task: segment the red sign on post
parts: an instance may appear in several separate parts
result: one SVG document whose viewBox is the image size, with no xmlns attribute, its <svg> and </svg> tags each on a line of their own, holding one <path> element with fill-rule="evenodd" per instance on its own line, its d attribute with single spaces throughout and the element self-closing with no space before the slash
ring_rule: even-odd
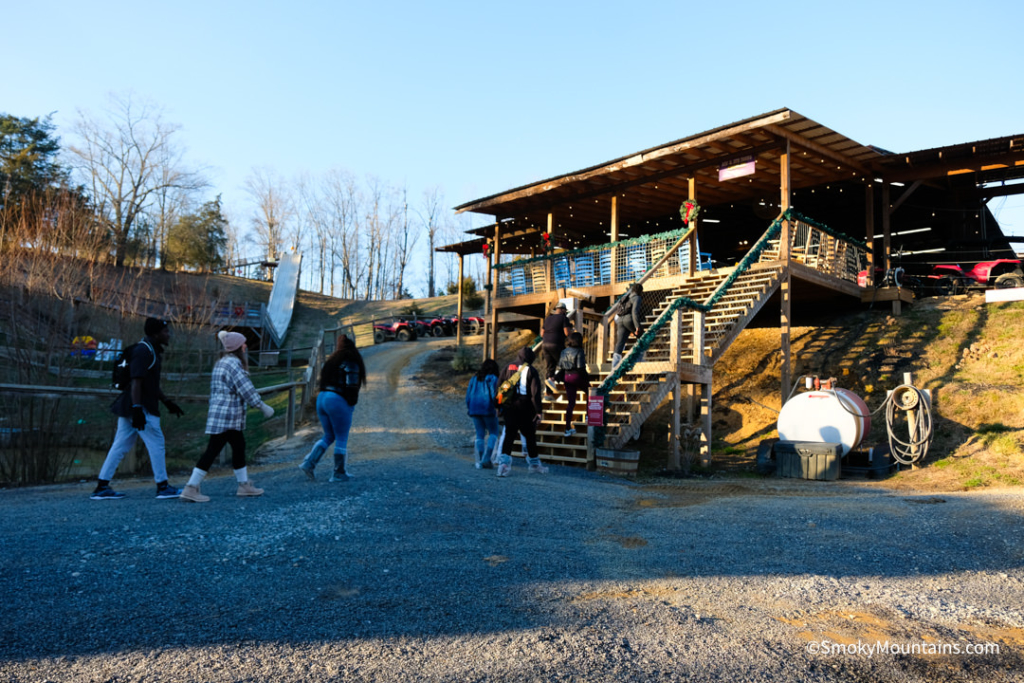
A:
<svg viewBox="0 0 1024 683">
<path fill-rule="evenodd" d="M 601 395 L 596 394 L 588 396 L 587 409 L 587 425 L 593 427 L 604 426 L 604 411 L 605 397 Z"/>
</svg>

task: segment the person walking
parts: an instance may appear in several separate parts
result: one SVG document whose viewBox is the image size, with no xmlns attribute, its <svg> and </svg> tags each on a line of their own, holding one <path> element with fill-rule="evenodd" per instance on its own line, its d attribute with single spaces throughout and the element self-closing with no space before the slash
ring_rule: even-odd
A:
<svg viewBox="0 0 1024 683">
<path fill-rule="evenodd" d="M 480 369 L 470 380 L 466 394 L 467 413 L 473 421 L 476 433 L 475 444 L 475 468 L 480 469 L 492 469 L 491 456 L 497 439 L 498 423 L 496 401 L 499 367 L 493 359 L 488 358 L 483 363 Z"/>
<path fill-rule="evenodd" d="M 569 336 L 558 363 L 558 373 L 564 373 L 563 379 L 568 403 L 565 413 L 565 437 L 573 436 L 576 432 L 572 425 L 572 420 L 577 398 L 577 391 L 583 391 L 585 396 L 590 383 L 590 379 L 586 366 L 586 360 L 583 348 L 583 335 L 578 332 L 573 332 Z"/>
<path fill-rule="evenodd" d="M 511 474 L 511 454 L 516 434 L 519 434 L 526 448 L 528 468 L 529 473 L 548 473 L 548 468 L 541 464 L 537 448 L 536 431 L 542 419 L 542 390 L 538 371 L 532 365 L 535 358 L 533 350 L 528 346 L 520 350 L 514 363 L 510 363 L 503 371 L 498 382 L 504 382 L 512 377 L 518 372 L 519 376 L 507 400 L 500 408 L 505 422 L 505 430 L 503 434 L 501 452 L 498 463 L 497 476 L 506 477 Z"/>
<path fill-rule="evenodd" d="M 246 405 L 260 409 L 266 419 L 273 416 L 275 410 L 263 401 L 253 385 L 248 373 L 248 351 L 245 336 L 237 332 L 220 331 L 217 336 L 223 347 L 222 357 L 215 364 L 212 375 L 208 416 L 205 431 L 210 436 L 206 450 L 200 457 L 180 497 L 184 501 L 201 503 L 210 501 L 209 497 L 201 492 L 201 483 L 208 473 L 213 462 L 226 445 L 230 445 L 232 454 L 232 465 L 238 485 L 236 495 L 242 497 L 262 496 L 264 490 L 254 486 L 248 477 L 245 451 L 246 445 L 244 436 Z"/>
<path fill-rule="evenodd" d="M 145 338 L 134 346 L 128 362 L 130 379 L 128 386 L 111 405 L 111 409 L 118 417 L 116 434 L 98 476 L 97 485 L 90 498 L 94 500 L 115 500 L 124 498 L 126 494 L 114 490 L 110 485 L 120 462 L 140 437 L 146 446 L 157 488 L 156 499 L 178 498 L 180 490 L 168 484 L 165 456 L 165 438 L 161 428 L 159 402 L 163 403 L 170 413 L 179 417 L 184 414 L 183 410 L 162 392 L 160 382 L 163 349 L 170 342 L 171 332 L 167 322 L 156 318 L 147 318 L 144 326 Z"/>
<path fill-rule="evenodd" d="M 626 298 L 620 306 L 616 316 L 616 341 L 613 353 L 613 370 L 622 361 L 622 355 L 627 339 L 631 335 L 638 339 L 644 334 L 643 324 L 644 314 L 642 310 L 642 301 L 640 295 L 644 292 L 641 284 L 637 283 L 632 285 Z"/>
<path fill-rule="evenodd" d="M 571 324 L 566 314 L 567 308 L 564 303 L 559 302 L 550 315 L 545 318 L 542 327 L 542 353 L 544 357 L 546 366 L 545 371 L 545 385 L 548 393 L 555 393 L 554 378 L 558 362 L 565 345 L 565 341 L 571 330 Z"/>
<path fill-rule="evenodd" d="M 366 382 L 366 372 L 363 360 L 353 340 L 343 335 L 338 338 L 335 351 L 326 360 L 320 374 L 317 402 L 317 411 L 324 433 L 305 457 L 299 467 L 310 480 L 315 480 L 314 469 L 328 448 L 334 443 L 334 470 L 329 482 L 347 482 L 350 477 L 347 471 L 347 445 L 354 409 L 358 401 L 359 390 Z"/>
</svg>

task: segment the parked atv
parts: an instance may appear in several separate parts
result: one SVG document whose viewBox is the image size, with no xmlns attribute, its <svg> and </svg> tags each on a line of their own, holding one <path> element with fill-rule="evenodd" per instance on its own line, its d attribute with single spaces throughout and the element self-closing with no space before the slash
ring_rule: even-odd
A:
<svg viewBox="0 0 1024 683">
<path fill-rule="evenodd" d="M 410 323 L 403 321 L 396 321 L 390 324 L 382 323 L 374 323 L 374 342 L 377 344 L 392 340 L 405 341 L 413 341 L 417 339 L 417 334 L 416 330 Z"/>
<path fill-rule="evenodd" d="M 431 334 L 435 337 L 439 337 L 452 335 L 454 330 L 453 324 L 448 320 L 443 317 L 437 317 L 427 322 Z"/>
<path fill-rule="evenodd" d="M 932 273 L 927 279 L 933 282 L 936 288 L 951 294 L 958 294 L 971 289 L 1008 288 L 1024 287 L 1024 272 L 1021 267 L 1021 261 L 1013 259 L 998 259 L 993 261 L 979 262 L 970 271 L 964 271 L 961 266 L 954 264 L 935 265 Z"/>
</svg>

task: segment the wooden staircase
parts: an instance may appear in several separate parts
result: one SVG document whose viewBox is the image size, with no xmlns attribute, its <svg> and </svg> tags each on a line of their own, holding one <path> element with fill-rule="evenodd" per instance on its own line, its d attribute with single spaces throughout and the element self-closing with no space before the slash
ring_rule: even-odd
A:
<svg viewBox="0 0 1024 683">
<path fill-rule="evenodd" d="M 637 435 L 643 423 L 666 398 L 674 385 L 675 367 L 670 326 L 666 325 L 659 330 L 643 359 L 619 380 L 605 400 L 605 447 L 620 448 Z M 755 264 L 735 280 L 726 292 L 704 316 L 702 366 L 712 366 L 723 354 L 778 287 L 782 269 L 779 264 Z M 564 418 L 567 401 L 562 392 L 544 397 L 542 420 L 537 432 L 539 453 L 544 460 L 580 463 L 587 462 L 586 399 L 580 393 L 571 422 L 578 433 L 569 437 L 564 436 Z M 711 271 L 696 274 L 677 287 L 664 291 L 661 299 L 646 316 L 645 326 L 649 327 L 681 296 L 700 303 L 706 301 L 726 279 L 731 271 Z M 683 315 L 678 357 L 694 358 L 694 316 Z M 593 386 L 600 384 L 611 371 L 611 357 L 605 359 L 599 372 L 592 371 Z M 512 452 L 519 453 L 521 446 L 518 441 Z M 625 350 L 624 356 L 630 352 L 632 340 Z M 645 292 L 646 298 L 659 292 Z"/>
</svg>

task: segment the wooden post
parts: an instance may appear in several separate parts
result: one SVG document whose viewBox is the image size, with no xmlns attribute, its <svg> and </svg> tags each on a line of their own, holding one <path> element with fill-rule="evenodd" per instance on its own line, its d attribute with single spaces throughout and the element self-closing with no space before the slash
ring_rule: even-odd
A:
<svg viewBox="0 0 1024 683">
<path fill-rule="evenodd" d="M 611 226 L 611 230 L 610 241 L 614 243 L 619 240 L 619 223 L 617 203 L 617 195 L 612 195 L 611 200 L 611 216 L 610 220 Z M 612 247 L 610 255 L 611 267 L 611 275 L 610 273 L 611 284 L 616 284 L 619 280 L 617 261 L 618 251 L 617 247 Z"/>
<path fill-rule="evenodd" d="M 704 334 L 705 315 L 703 311 L 698 310 L 693 312 L 692 322 L 693 326 L 692 339 L 693 344 L 691 362 L 696 365 L 704 366 L 704 347 L 705 343 Z"/>
<path fill-rule="evenodd" d="M 689 261 L 687 265 L 687 276 L 692 276 L 695 271 L 699 256 L 696 252 L 697 248 L 697 230 L 694 229 L 689 241 L 690 246 L 689 251 Z M 688 180 L 688 198 L 692 200 L 696 201 L 695 177 L 691 176 Z"/>
<path fill-rule="evenodd" d="M 667 466 L 668 471 L 676 471 L 681 469 L 680 441 L 681 437 L 681 393 L 682 389 L 678 373 L 676 373 L 672 380 L 672 403 L 671 420 L 669 426 L 669 437 L 671 442 L 671 446 Z"/>
<path fill-rule="evenodd" d="M 682 358 L 682 326 L 683 314 L 681 310 L 676 310 L 673 314 L 670 333 L 670 361 L 674 369 L 673 373 L 671 422 L 669 422 L 671 446 L 667 468 L 671 471 L 679 470 L 681 466 L 680 445 L 681 433 L 681 398 L 682 388 L 680 380 L 680 366 Z"/>
<path fill-rule="evenodd" d="M 462 342 L 462 328 L 463 306 L 464 307 L 462 286 L 464 269 L 464 255 L 460 253 L 458 263 L 458 282 L 457 321 L 456 328 L 457 346 L 461 348 Z M 489 302 L 490 291 L 485 290 L 487 295 L 487 299 Z M 490 268 L 488 268 L 488 284 L 490 281 Z"/>
<path fill-rule="evenodd" d="M 294 436 L 295 426 L 295 387 L 294 385 L 288 388 L 288 400 L 286 416 L 286 439 L 290 439 Z"/>
<path fill-rule="evenodd" d="M 497 321 L 498 317 L 497 312 L 496 302 L 492 301 L 490 314 L 489 337 L 487 326 L 485 326 L 484 351 L 483 349 L 484 358 L 497 358 L 497 349 L 498 345 L 497 336 Z M 493 252 L 494 266 L 500 265 L 500 251 L 501 247 L 500 236 L 500 221 L 496 221 L 495 228 L 494 247 Z M 493 285 L 497 288 L 497 276 Z"/>
<path fill-rule="evenodd" d="M 882 265 L 884 269 L 883 275 L 888 272 L 891 266 L 890 261 L 891 237 L 891 217 L 890 186 L 888 182 L 883 182 L 882 187 L 882 218 L 883 244 Z"/>
<path fill-rule="evenodd" d="M 711 462 L 712 428 L 712 384 L 710 382 L 700 385 L 703 395 L 701 403 L 701 419 L 702 429 L 705 439 L 700 451 L 702 465 L 706 467 L 710 466 Z"/>
<path fill-rule="evenodd" d="M 870 288 L 876 286 L 874 268 L 874 238 L 875 218 L 873 181 L 870 181 L 865 189 L 865 231 L 867 247 L 867 284 Z"/>
<path fill-rule="evenodd" d="M 790 329 L 792 317 L 791 300 L 791 291 L 792 283 L 790 267 L 791 251 L 790 247 L 792 226 L 788 220 L 783 220 L 780 238 L 780 257 L 783 269 L 780 287 L 781 317 L 780 323 L 781 363 L 780 381 L 782 389 L 781 403 L 784 404 L 788 396 L 792 377 L 791 362 Z M 787 140 L 780 158 L 780 211 L 789 209 L 791 184 L 790 169 L 790 144 Z"/>
<path fill-rule="evenodd" d="M 917 420 L 917 413 L 915 409 L 911 409 L 907 411 L 907 417 L 909 437 L 909 441 L 911 444 L 911 456 L 916 460 L 911 465 L 911 469 L 918 469 L 916 458 L 918 451 L 918 447 L 916 443 L 918 436 L 916 420 Z M 903 382 L 905 385 L 912 386 L 912 373 L 906 371 Z"/>
<path fill-rule="evenodd" d="M 545 273 L 546 283 L 545 292 L 556 292 L 556 286 L 554 272 L 554 260 L 550 259 L 545 262 Z M 547 233 L 549 237 L 549 241 L 553 240 L 554 236 L 553 230 L 554 224 L 553 213 L 549 212 L 547 215 Z M 554 249 L 552 245 L 552 254 Z"/>
</svg>

